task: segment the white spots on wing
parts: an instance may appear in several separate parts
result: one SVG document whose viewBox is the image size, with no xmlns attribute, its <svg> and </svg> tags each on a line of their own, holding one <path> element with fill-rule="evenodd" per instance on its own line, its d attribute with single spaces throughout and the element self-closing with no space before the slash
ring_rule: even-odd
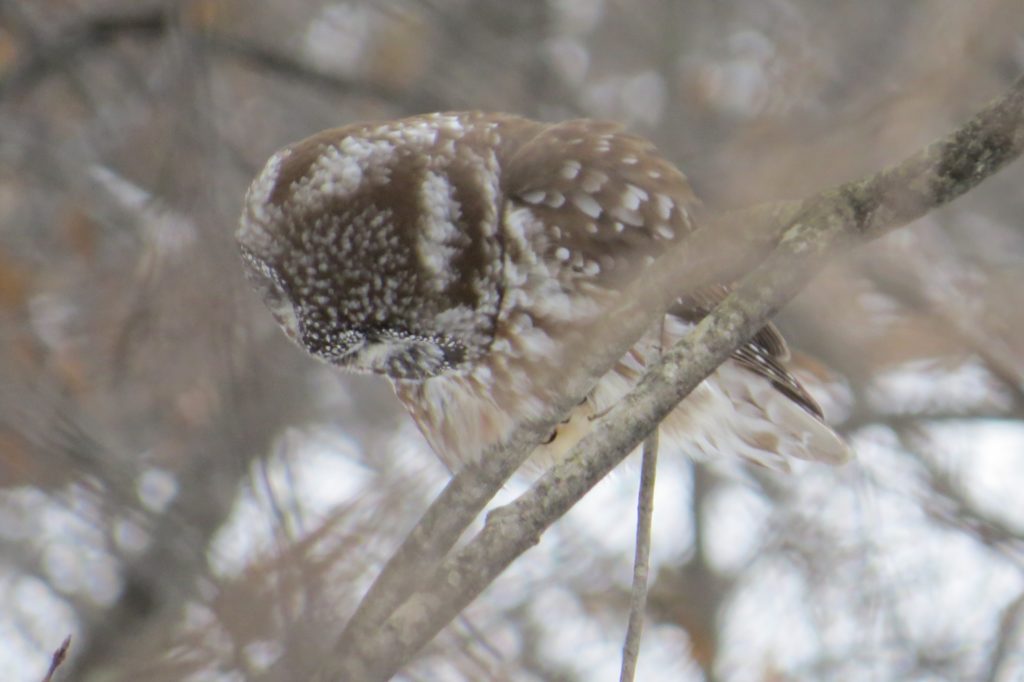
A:
<svg viewBox="0 0 1024 682">
<path fill-rule="evenodd" d="M 603 172 L 595 170 L 587 170 L 584 174 L 581 182 L 581 186 L 584 191 L 591 194 L 597 193 L 609 180 L 608 175 Z"/>
<path fill-rule="evenodd" d="M 648 197 L 647 192 L 634 184 L 628 183 L 622 197 L 622 205 L 628 211 L 634 212 L 638 210 L 641 203 L 647 201 Z"/>
<path fill-rule="evenodd" d="M 600 273 L 601 269 L 600 265 L 597 261 L 591 260 L 587 260 L 584 264 L 582 270 L 583 274 L 590 276 L 595 276 Z"/>
<path fill-rule="evenodd" d="M 641 227 L 644 223 L 643 217 L 639 213 L 634 210 L 630 210 L 623 206 L 619 206 L 614 209 L 611 212 L 614 217 L 626 224 L 636 227 Z"/>
<path fill-rule="evenodd" d="M 593 222 L 587 222 L 585 225 L 585 229 L 587 233 L 592 234 L 597 234 L 599 231 L 597 224 Z"/>
<path fill-rule="evenodd" d="M 693 228 L 692 216 L 690 214 L 685 208 L 680 209 L 682 219 L 684 224 L 688 230 L 692 230 Z"/>
<path fill-rule="evenodd" d="M 522 195 L 521 198 L 524 202 L 535 205 L 539 204 L 544 201 L 546 194 L 543 190 L 533 190 Z"/>
<path fill-rule="evenodd" d="M 623 164 L 628 165 L 636 165 L 638 162 L 638 158 L 634 155 L 625 155 L 621 160 Z"/>
<path fill-rule="evenodd" d="M 431 171 L 426 171 L 420 184 L 419 203 L 421 214 L 417 245 L 417 253 L 420 262 L 428 272 L 432 274 L 435 287 L 439 291 L 447 288 L 457 275 L 450 262 L 457 252 L 457 241 L 461 235 L 457 225 L 460 215 L 460 207 L 453 194 L 453 188 L 447 177 Z"/>
<path fill-rule="evenodd" d="M 555 255 L 556 259 L 562 262 L 569 262 L 571 254 L 568 248 L 562 247 L 558 247 L 555 251 Z"/>
<path fill-rule="evenodd" d="M 674 203 L 672 199 L 666 195 L 658 193 L 659 194 L 655 194 L 655 202 L 659 218 L 666 221 L 670 218 Z"/>
<path fill-rule="evenodd" d="M 575 160 L 569 160 L 564 163 L 560 173 L 563 178 L 567 180 L 574 180 L 579 175 L 581 168 L 580 162 Z"/>
<path fill-rule="evenodd" d="M 577 192 L 573 192 L 570 198 L 573 204 L 581 211 L 593 219 L 600 217 L 602 210 L 601 206 L 598 201 L 588 194 Z"/>
<path fill-rule="evenodd" d="M 560 208 L 565 202 L 565 196 L 559 192 L 553 191 L 548 193 L 545 202 L 546 205 L 552 208 Z"/>
<path fill-rule="evenodd" d="M 671 240 L 675 238 L 675 232 L 671 228 L 663 224 L 659 224 L 656 229 L 656 235 L 664 239 Z"/>
<path fill-rule="evenodd" d="M 648 171 L 647 175 L 651 178 L 656 180 L 662 178 L 662 174 L 658 169 L 653 169 Z"/>
<path fill-rule="evenodd" d="M 613 228 L 616 233 L 622 233 L 625 227 L 624 223 L 620 221 L 613 222 Z"/>
</svg>

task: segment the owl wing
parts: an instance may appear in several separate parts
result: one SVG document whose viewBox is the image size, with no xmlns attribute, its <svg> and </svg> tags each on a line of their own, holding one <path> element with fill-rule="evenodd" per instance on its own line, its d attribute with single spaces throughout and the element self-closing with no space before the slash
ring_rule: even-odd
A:
<svg viewBox="0 0 1024 682">
<path fill-rule="evenodd" d="M 537 254 L 568 291 L 621 288 L 654 258 L 695 229 L 691 216 L 700 206 L 684 175 L 660 156 L 652 143 L 624 132 L 615 124 L 581 120 L 547 126 L 519 145 L 507 159 L 502 183 L 511 206 L 527 210 L 542 230 L 531 238 L 531 251 Z M 768 324 L 730 358 L 681 405 L 665 425 L 692 453 L 730 451 L 768 466 L 784 468 L 789 457 L 841 463 L 849 457 L 848 448 L 823 421 L 821 408 L 785 365 L 790 352 L 775 326 Z M 597 413 L 617 400 L 642 373 L 647 352 L 641 342 L 601 381 L 588 402 Z M 670 338 L 686 332 L 730 292 L 726 285 L 702 287 L 679 299 L 668 314 L 682 324 L 671 325 Z M 571 440 L 560 437 L 565 425 L 549 448 L 568 447 Z"/>
<path fill-rule="evenodd" d="M 616 289 L 634 277 L 638 269 L 665 251 L 667 244 L 682 238 L 694 228 L 690 213 L 699 204 L 684 175 L 672 164 L 660 156 L 651 142 L 623 131 L 618 124 L 582 119 L 542 127 L 532 138 L 517 147 L 506 163 L 502 181 L 504 193 L 513 204 L 528 208 L 545 229 L 533 247 L 552 263 L 564 262 L 591 283 Z"/>
<path fill-rule="evenodd" d="M 790 357 L 789 349 L 783 337 L 774 324 L 769 323 L 755 334 L 752 340 L 734 352 L 732 358 L 742 366 L 769 380 L 775 388 L 817 418 L 824 419 L 822 409 L 784 364 Z M 688 322 L 695 323 L 707 315 L 731 291 L 725 285 L 704 287 L 679 299 L 668 313 Z"/>
<path fill-rule="evenodd" d="M 550 228 L 545 236 L 547 255 L 557 261 L 559 255 L 577 260 L 577 267 L 585 272 L 588 264 L 596 264 L 591 273 L 601 284 L 612 286 L 627 281 L 644 263 L 645 257 L 655 257 L 664 252 L 668 242 L 684 238 L 694 227 L 689 213 L 700 204 L 682 173 L 659 155 L 651 142 L 624 132 L 618 124 L 588 120 L 576 120 L 543 127 L 510 157 L 503 183 L 510 199 L 530 206 L 533 213 Z M 785 341 L 774 325 L 768 324 L 733 355 L 740 364 L 771 381 L 773 386 L 813 415 L 822 418 L 821 408 L 783 364 L 790 356 Z M 670 313 L 688 322 L 698 322 L 729 293 L 728 286 L 705 286 L 680 299 Z"/>
</svg>

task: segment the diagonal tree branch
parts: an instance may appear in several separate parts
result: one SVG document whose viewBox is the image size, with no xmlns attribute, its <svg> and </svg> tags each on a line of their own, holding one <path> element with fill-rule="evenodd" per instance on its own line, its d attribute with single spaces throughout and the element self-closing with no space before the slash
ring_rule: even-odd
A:
<svg viewBox="0 0 1024 682">
<path fill-rule="evenodd" d="M 893 167 L 800 201 L 776 203 L 730 214 L 697 231 L 676 254 L 660 259 L 626 293 L 609 318 L 616 320 L 610 334 L 583 346 L 595 354 L 575 352 L 582 359 L 561 378 L 567 398 L 554 407 L 549 422 L 525 424 L 508 442 L 485 453 L 479 465 L 459 473 L 439 499 L 396 556 L 412 563 L 403 572 L 415 576 L 409 584 L 375 585 L 359 611 L 373 610 L 373 618 L 355 617 L 318 679 L 386 680 L 466 606 L 517 557 L 539 541 L 540 534 L 634 449 L 676 405 L 738 347 L 760 329 L 831 257 L 866 240 L 880 236 L 961 195 L 1020 155 L 1024 142 L 1024 81 L 1022 77 L 1002 96 L 960 128 Z M 672 301 L 676 293 L 711 281 L 728 281 L 738 272 L 754 270 L 698 327 L 652 367 L 632 392 L 600 419 L 567 459 L 550 469 L 533 487 L 512 503 L 492 512 L 476 537 L 434 570 L 437 560 L 447 554 L 468 523 L 546 431 L 586 390 Z M 383 607 L 365 605 L 371 596 L 388 595 Z M 448 513 L 459 522 L 439 522 Z"/>
</svg>

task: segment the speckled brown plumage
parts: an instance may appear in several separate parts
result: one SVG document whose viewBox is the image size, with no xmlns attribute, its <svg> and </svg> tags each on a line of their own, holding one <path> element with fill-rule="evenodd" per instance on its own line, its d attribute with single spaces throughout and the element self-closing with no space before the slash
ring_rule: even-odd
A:
<svg viewBox="0 0 1024 682">
<path fill-rule="evenodd" d="M 385 374 L 437 454 L 453 469 L 508 433 L 518 420 L 540 414 L 550 397 L 538 389 L 538 379 L 564 359 L 570 330 L 599 318 L 625 285 L 672 244 L 692 231 L 695 198 L 684 176 L 648 142 L 609 123 L 584 120 L 547 124 L 502 114 L 462 112 L 419 116 L 392 122 L 357 124 L 320 133 L 276 152 L 250 187 L 237 236 L 249 276 L 288 335 L 311 354 L 344 369 Z M 784 366 L 789 355 L 781 336 L 769 325 L 697 389 L 663 424 L 669 439 L 694 456 L 727 452 L 771 466 L 784 466 L 789 457 L 839 462 L 849 457 L 846 446 L 822 421 L 819 407 Z M 598 384 L 591 395 L 539 451 L 553 456 L 566 450 L 586 431 L 589 418 L 620 398 L 639 377 L 656 341 L 666 345 L 686 333 L 727 290 L 706 288 L 681 297 L 662 325 L 663 338 L 644 337 Z"/>
</svg>

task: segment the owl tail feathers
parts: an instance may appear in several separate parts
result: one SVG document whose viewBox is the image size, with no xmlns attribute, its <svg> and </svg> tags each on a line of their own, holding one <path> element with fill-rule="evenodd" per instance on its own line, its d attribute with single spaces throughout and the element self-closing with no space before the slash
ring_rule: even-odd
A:
<svg viewBox="0 0 1024 682">
<path fill-rule="evenodd" d="M 698 458 L 712 458 L 718 456 L 736 456 L 771 469 L 788 471 L 792 459 L 806 460 L 838 465 L 851 460 L 853 453 L 843 439 L 817 416 L 765 379 L 733 360 L 729 360 L 693 391 L 663 423 L 664 433 L 685 453 Z"/>
<path fill-rule="evenodd" d="M 799 428 L 799 444 L 792 448 L 792 456 L 801 459 L 820 462 L 832 465 L 844 465 L 853 458 L 853 451 L 841 436 L 835 432 L 832 428 L 798 406 L 794 411 L 794 427 Z"/>
</svg>

